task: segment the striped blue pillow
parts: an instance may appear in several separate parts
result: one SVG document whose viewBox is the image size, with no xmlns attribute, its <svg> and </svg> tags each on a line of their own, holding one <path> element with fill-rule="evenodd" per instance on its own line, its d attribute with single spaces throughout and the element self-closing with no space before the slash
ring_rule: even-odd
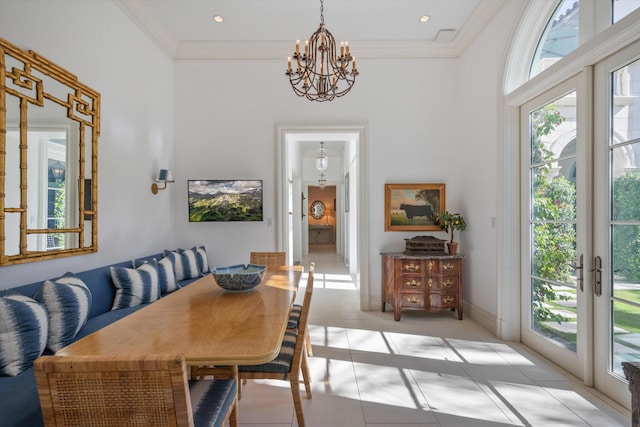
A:
<svg viewBox="0 0 640 427">
<path fill-rule="evenodd" d="M 200 269 L 198 261 L 197 248 L 193 248 L 188 250 L 178 249 L 174 252 L 164 250 L 165 257 L 168 257 L 173 260 L 176 279 L 178 281 L 197 278 L 203 276 L 203 275 Z M 201 259 L 200 263 L 202 263 Z"/>
<path fill-rule="evenodd" d="M 203 276 L 210 273 L 210 269 L 207 256 L 205 246 L 199 246 L 191 250 L 196 249 L 196 252 L 198 267 Z"/>
<path fill-rule="evenodd" d="M 79 278 L 69 273 L 54 281 L 47 280 L 36 294 L 35 299 L 46 307 L 49 325 L 47 348 L 55 352 L 71 343 L 80 329 L 86 323 L 92 302 L 92 296 L 86 284 Z"/>
<path fill-rule="evenodd" d="M 46 309 L 36 301 L 26 296 L 16 294 L 0 297 L 0 376 L 15 376 L 30 368 L 35 360 L 43 353 L 47 342 L 48 328 Z"/>
<path fill-rule="evenodd" d="M 160 291 L 157 261 L 154 259 L 149 262 L 142 265 L 136 269 L 132 269 L 120 267 L 110 267 L 111 275 L 114 284 L 116 288 L 116 294 L 112 308 L 112 310 L 133 307 L 138 305 L 152 302 L 156 300 L 160 297 Z"/>
<path fill-rule="evenodd" d="M 169 257 L 164 257 L 158 263 L 158 273 L 160 290 L 162 295 L 170 293 L 180 288 L 180 286 L 176 280 L 174 268 L 173 259 Z M 133 268 L 137 268 L 148 261 L 144 260 L 134 259 L 132 262 Z"/>
</svg>

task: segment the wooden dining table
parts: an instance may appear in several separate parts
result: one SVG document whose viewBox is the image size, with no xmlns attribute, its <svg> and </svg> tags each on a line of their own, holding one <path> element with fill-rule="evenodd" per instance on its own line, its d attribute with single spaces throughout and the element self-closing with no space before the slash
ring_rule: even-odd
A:
<svg viewBox="0 0 640 427">
<path fill-rule="evenodd" d="M 187 364 L 192 366 L 209 365 L 248 365 L 261 364 L 272 360 L 278 355 L 287 325 L 289 315 L 303 271 L 301 265 L 268 271 L 262 283 L 252 292 L 235 294 L 226 292 L 217 285 L 213 276 L 209 274 L 147 306 L 59 350 L 55 355 L 68 356 L 91 355 L 115 356 L 122 355 L 183 354 Z"/>
</svg>

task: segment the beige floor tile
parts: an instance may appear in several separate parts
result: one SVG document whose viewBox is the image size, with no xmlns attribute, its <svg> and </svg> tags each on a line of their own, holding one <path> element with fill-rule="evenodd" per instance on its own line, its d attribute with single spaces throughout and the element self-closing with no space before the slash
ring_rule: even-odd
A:
<svg viewBox="0 0 640 427">
<path fill-rule="evenodd" d="M 416 312 L 404 313 L 400 322 L 393 321 L 392 309 L 360 312 L 358 291 L 333 247 L 328 246 L 304 259 L 303 263 L 307 268 L 310 259 L 316 262 L 315 288 L 310 314 L 310 331 L 314 354 L 310 359 L 313 399 L 301 398 L 307 427 L 496 427 L 509 426 L 558 427 L 563 426 L 628 427 L 631 416 L 570 377 L 550 363 L 520 344 L 503 342 L 469 319 L 458 321 L 455 313 L 445 312 L 431 314 Z M 239 419 L 241 427 L 297 427 L 289 384 L 284 381 L 250 381 L 243 389 Z"/>
</svg>

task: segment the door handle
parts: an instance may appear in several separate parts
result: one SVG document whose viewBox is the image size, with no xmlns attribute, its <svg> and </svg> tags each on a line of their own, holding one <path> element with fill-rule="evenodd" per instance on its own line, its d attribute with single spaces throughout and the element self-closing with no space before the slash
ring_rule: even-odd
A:
<svg viewBox="0 0 640 427">
<path fill-rule="evenodd" d="M 597 296 L 601 296 L 602 292 L 602 285 L 601 281 L 602 277 L 602 261 L 600 256 L 595 256 L 593 262 L 593 268 L 589 271 L 594 273 L 593 276 L 593 284 L 594 294 Z"/>
</svg>

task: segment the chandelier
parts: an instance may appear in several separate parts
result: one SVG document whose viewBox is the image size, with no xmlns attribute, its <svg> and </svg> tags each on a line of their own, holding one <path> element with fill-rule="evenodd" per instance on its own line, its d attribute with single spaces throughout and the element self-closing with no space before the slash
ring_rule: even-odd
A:
<svg viewBox="0 0 640 427">
<path fill-rule="evenodd" d="M 320 26 L 305 43 L 304 53 L 300 53 L 300 41 L 296 40 L 296 49 L 293 56 L 288 58 L 288 66 L 286 74 L 295 93 L 299 96 L 303 96 L 312 101 L 330 101 L 337 97 L 341 97 L 350 91 L 358 74 L 355 58 L 350 55 L 348 42 L 340 42 L 340 51 L 338 56 L 335 39 L 329 31 L 324 27 L 323 0 L 320 0 Z M 295 62 L 296 69 L 292 69 L 292 58 Z"/>
<path fill-rule="evenodd" d="M 318 171 L 323 172 L 327 170 L 328 164 L 327 150 L 324 147 L 324 142 L 320 142 L 321 147 L 318 150 L 318 154 L 316 158 L 316 167 Z"/>
<path fill-rule="evenodd" d="M 318 185 L 321 190 L 323 190 L 325 189 L 327 180 L 326 179 L 324 173 L 321 173 L 318 181 Z"/>
</svg>

